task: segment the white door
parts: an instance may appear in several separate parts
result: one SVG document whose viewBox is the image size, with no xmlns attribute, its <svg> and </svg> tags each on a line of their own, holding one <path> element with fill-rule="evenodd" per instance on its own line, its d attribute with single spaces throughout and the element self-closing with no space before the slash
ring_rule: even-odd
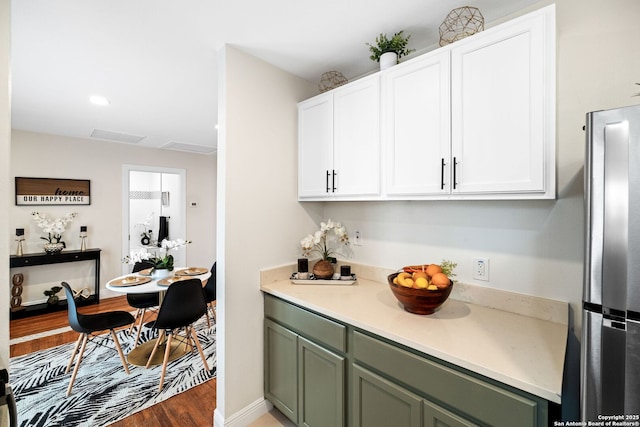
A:
<svg viewBox="0 0 640 427">
<path fill-rule="evenodd" d="M 350 85 L 336 89 L 334 93 L 334 161 L 335 178 L 334 185 L 336 194 L 342 197 L 375 196 L 380 194 L 380 83 L 379 75 L 364 78 Z"/>
<path fill-rule="evenodd" d="M 122 259 L 133 251 L 145 250 L 162 257 L 165 253 L 157 246 L 163 237 L 169 240 L 183 239 L 188 241 L 190 236 L 186 236 L 186 194 L 185 170 L 180 169 L 127 165 L 123 165 L 123 214 Z M 170 252 L 174 257 L 174 266 L 186 266 L 186 253 L 188 245 Z M 131 265 L 123 264 L 123 275 L 131 271 Z"/>
<path fill-rule="evenodd" d="M 391 68 L 383 77 L 384 143 L 386 154 L 384 160 L 386 168 L 386 195 L 427 195 L 448 194 L 451 188 L 450 171 L 450 68 L 449 50 L 431 55 L 426 55 L 417 60 Z"/>
<path fill-rule="evenodd" d="M 300 103 L 298 107 L 298 196 L 302 199 L 306 197 L 328 197 L 332 195 L 333 163 L 333 94 L 328 93 Z"/>
<path fill-rule="evenodd" d="M 554 41 L 553 28 L 546 27 L 544 14 L 539 14 L 532 19 L 519 20 L 510 25 L 502 26 L 499 31 L 483 33 L 480 37 L 459 41 L 452 49 L 452 155 L 455 160 L 454 173 L 456 180 L 453 193 L 512 193 L 545 192 L 545 184 L 553 186 L 545 172 L 545 156 L 554 155 L 546 150 L 552 149 L 550 140 L 554 138 L 549 129 L 554 120 L 548 116 L 554 114 L 553 101 L 554 94 L 550 85 L 554 78 L 552 54 L 548 54 L 550 40 Z"/>
</svg>

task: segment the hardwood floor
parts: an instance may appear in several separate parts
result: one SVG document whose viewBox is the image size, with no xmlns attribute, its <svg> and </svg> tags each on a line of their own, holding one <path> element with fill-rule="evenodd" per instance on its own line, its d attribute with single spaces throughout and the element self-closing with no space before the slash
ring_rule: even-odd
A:
<svg viewBox="0 0 640 427">
<path fill-rule="evenodd" d="M 216 406 L 216 378 L 200 385 L 111 425 L 118 427 L 131 427 L 155 425 L 162 426 L 195 426 L 200 427 L 213 426 L 213 413 Z M 66 310 L 23 319 L 11 320 L 10 325 L 10 339 L 14 339 L 31 335 L 68 327 L 67 314 Z M 67 331 L 45 336 L 21 343 L 15 343 L 10 346 L 10 356 L 13 357 L 75 341 L 78 333 Z M 80 313 L 92 313 L 115 310 L 133 310 L 126 302 L 126 296 L 101 300 L 99 304 L 78 308 Z"/>
</svg>

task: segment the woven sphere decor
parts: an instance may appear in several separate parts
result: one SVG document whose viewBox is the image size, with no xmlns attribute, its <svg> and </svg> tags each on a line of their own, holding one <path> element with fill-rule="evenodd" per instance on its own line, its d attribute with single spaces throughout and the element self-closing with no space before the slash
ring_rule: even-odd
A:
<svg viewBox="0 0 640 427">
<path fill-rule="evenodd" d="M 348 81 L 346 77 L 341 73 L 337 71 L 329 71 L 322 74 L 320 82 L 318 86 L 321 93 L 335 88 L 342 85 L 346 84 Z"/>
<path fill-rule="evenodd" d="M 465 6 L 454 9 L 450 12 L 442 23 L 439 28 L 440 38 L 439 46 L 444 46 L 484 30 L 484 17 L 476 7 Z"/>
</svg>

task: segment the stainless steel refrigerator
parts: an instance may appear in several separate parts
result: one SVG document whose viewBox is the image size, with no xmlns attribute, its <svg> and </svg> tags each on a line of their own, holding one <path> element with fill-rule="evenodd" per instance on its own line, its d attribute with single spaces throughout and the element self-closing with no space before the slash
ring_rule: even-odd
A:
<svg viewBox="0 0 640 427">
<path fill-rule="evenodd" d="M 640 413 L 640 105 L 588 113 L 586 119 L 587 145 L 585 163 L 585 256 L 583 302 L 583 325 L 581 365 L 581 408 L 583 421 L 600 421 L 602 415 L 617 415 L 635 421 Z"/>
</svg>

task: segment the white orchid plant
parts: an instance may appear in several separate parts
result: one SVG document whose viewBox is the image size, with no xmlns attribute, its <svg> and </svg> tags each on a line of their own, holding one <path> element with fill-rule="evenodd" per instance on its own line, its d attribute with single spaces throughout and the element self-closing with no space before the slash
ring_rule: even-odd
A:
<svg viewBox="0 0 640 427">
<path fill-rule="evenodd" d="M 173 255 L 169 254 L 169 251 L 178 249 L 181 247 L 191 243 L 191 241 L 181 239 L 171 240 L 164 239 L 161 243 L 161 251 L 164 251 L 164 255 L 160 256 L 145 249 L 141 249 L 136 251 L 132 251 L 129 256 L 128 256 L 123 259 L 123 263 L 134 264 L 145 261 L 153 265 L 153 269 L 165 269 L 171 271 L 174 267 L 174 259 Z"/>
<path fill-rule="evenodd" d="M 72 212 L 61 218 L 53 219 L 48 218 L 44 215 L 38 212 L 32 212 L 32 216 L 36 222 L 37 226 L 41 228 L 44 232 L 48 234 L 48 237 L 41 237 L 41 239 L 46 240 L 50 243 L 65 243 L 61 242 L 62 234 L 66 229 L 66 225 L 72 221 L 77 215 L 78 213 Z"/>
<path fill-rule="evenodd" d="M 329 219 L 327 222 L 321 222 L 320 230 L 303 238 L 300 243 L 303 256 L 308 257 L 313 253 L 317 253 L 325 260 L 335 263 L 336 261 L 335 255 L 344 255 L 340 250 L 349 248 L 350 242 L 349 237 L 345 227 L 338 222 L 334 222 Z M 337 247 L 331 246 L 333 242 Z"/>
</svg>

